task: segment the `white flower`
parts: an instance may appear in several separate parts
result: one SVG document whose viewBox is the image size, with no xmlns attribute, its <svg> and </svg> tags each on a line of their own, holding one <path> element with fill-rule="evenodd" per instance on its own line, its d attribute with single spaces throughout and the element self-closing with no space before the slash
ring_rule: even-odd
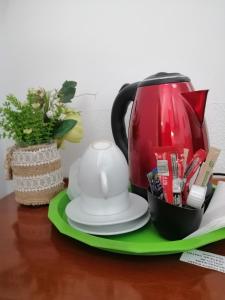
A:
<svg viewBox="0 0 225 300">
<path fill-rule="evenodd" d="M 50 102 L 54 101 L 54 98 L 55 100 L 58 96 L 57 90 L 53 90 L 49 92 L 50 101 L 52 101 Z"/>
<path fill-rule="evenodd" d="M 23 130 L 23 133 L 26 134 L 31 134 L 32 132 L 32 128 L 27 128 Z"/>
<path fill-rule="evenodd" d="M 62 113 L 61 113 L 58 119 L 59 120 L 63 121 L 65 119 L 66 115 Z"/>
<path fill-rule="evenodd" d="M 35 110 L 37 108 L 40 107 L 40 103 L 36 103 L 38 102 L 34 103 L 33 102 L 32 106 Z"/>
<path fill-rule="evenodd" d="M 53 105 L 58 105 L 60 100 L 59 98 L 55 98 L 52 102 Z"/>
<path fill-rule="evenodd" d="M 48 110 L 46 114 L 48 118 L 52 118 L 54 114 L 53 115 L 53 111 L 49 110 L 49 112 Z"/>
</svg>

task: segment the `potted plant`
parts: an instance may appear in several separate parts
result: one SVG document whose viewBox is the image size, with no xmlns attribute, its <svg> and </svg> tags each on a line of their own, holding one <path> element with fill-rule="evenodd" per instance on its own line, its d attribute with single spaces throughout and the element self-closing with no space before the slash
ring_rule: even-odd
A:
<svg viewBox="0 0 225 300">
<path fill-rule="evenodd" d="M 68 107 L 68 103 L 73 99 L 76 89 L 76 82 L 72 81 L 65 81 L 60 90 L 48 91 L 42 88 L 36 89 L 29 89 L 25 101 L 21 101 L 13 95 L 8 95 L 0 110 L 0 137 L 14 139 L 15 145 L 9 148 L 6 155 L 6 179 L 13 179 L 14 183 L 15 197 L 17 202 L 27 205 L 36 205 L 47 204 L 53 196 L 63 189 L 63 180 L 61 168 L 61 162 L 58 147 L 62 144 L 63 140 L 79 143 L 83 135 L 83 130 L 80 113 Z"/>
</svg>

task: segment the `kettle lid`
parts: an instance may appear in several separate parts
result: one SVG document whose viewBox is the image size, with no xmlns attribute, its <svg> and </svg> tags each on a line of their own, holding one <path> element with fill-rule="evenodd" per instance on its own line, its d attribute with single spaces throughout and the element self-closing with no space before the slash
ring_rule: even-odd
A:
<svg viewBox="0 0 225 300">
<path fill-rule="evenodd" d="M 146 78 L 142 81 L 140 82 L 138 86 L 140 87 L 145 86 L 162 84 L 167 83 L 187 82 L 190 82 L 190 78 L 189 78 L 186 76 L 179 73 L 174 73 L 160 72 Z"/>
</svg>

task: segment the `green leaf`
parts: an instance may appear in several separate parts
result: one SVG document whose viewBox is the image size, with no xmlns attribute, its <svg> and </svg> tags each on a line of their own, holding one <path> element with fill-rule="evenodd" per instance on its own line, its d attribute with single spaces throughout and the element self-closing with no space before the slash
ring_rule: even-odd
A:
<svg viewBox="0 0 225 300">
<path fill-rule="evenodd" d="M 74 96 L 75 95 L 76 87 L 77 83 L 74 81 L 65 81 L 63 84 L 63 85 L 59 92 L 59 96 L 62 102 L 65 103 L 71 102 L 71 100 Z"/>
<path fill-rule="evenodd" d="M 55 130 L 54 135 L 55 138 L 61 138 L 74 127 L 77 123 L 77 121 L 72 119 L 68 119 L 63 121 L 62 122 L 59 127 Z"/>
</svg>

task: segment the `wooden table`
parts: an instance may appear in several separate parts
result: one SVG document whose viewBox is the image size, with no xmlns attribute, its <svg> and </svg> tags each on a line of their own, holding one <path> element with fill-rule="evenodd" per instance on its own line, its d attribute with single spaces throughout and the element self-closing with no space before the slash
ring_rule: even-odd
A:
<svg viewBox="0 0 225 300">
<path fill-rule="evenodd" d="M 36 208 L 20 206 L 13 200 L 15 195 L 11 194 L 0 200 L 0 300 L 14 299 L 45 300 L 57 299 L 64 300 L 71 299 L 75 300 L 104 299 L 108 300 L 115 299 L 123 300 L 164 299 L 168 300 L 191 299 L 217 299 L 225 299 L 225 274 L 199 267 L 179 261 L 180 255 L 156 256 L 143 257 L 122 255 L 105 252 L 86 246 L 59 233 L 47 218 L 48 207 L 46 206 Z M 220 241 L 202 248 L 203 250 L 219 254 L 225 255 L 225 241 Z"/>
</svg>

